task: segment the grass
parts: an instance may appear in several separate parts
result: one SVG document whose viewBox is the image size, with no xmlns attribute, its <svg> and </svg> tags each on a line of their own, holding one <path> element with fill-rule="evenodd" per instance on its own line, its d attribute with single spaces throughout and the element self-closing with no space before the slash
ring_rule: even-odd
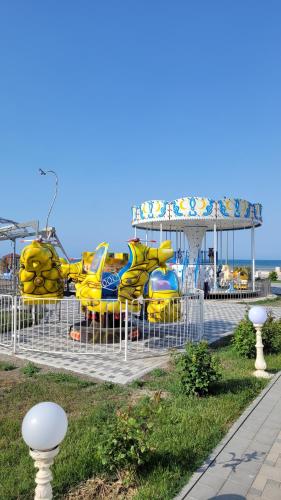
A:
<svg viewBox="0 0 281 500">
<path fill-rule="evenodd" d="M 248 301 L 247 305 L 250 306 L 256 305 L 273 306 L 280 306 L 281 304 L 281 296 L 280 296 L 272 298 L 259 300 L 249 303 Z"/>
<path fill-rule="evenodd" d="M 24 376 L 19 370 L 19 380 L 11 387 L 0 386 L 2 401 L 0 408 L 0 500 L 28 500 L 33 499 L 34 485 L 34 467 L 26 446 L 22 441 L 20 429 L 23 416 L 30 407 L 41 401 L 54 401 L 63 406 L 69 416 L 69 429 L 53 468 L 53 476 L 54 498 L 62 499 L 69 490 L 89 478 L 102 476 L 103 471 L 97 455 L 97 445 L 106 434 L 108 421 L 117 409 L 142 402 L 155 393 L 162 395 L 156 414 L 151 439 L 151 443 L 155 450 L 149 463 L 138 471 L 135 499 L 140 500 L 172 499 L 189 478 L 194 470 L 200 465 L 225 434 L 244 409 L 259 393 L 267 381 L 254 378 L 251 374 L 253 370 L 253 361 L 239 358 L 228 345 L 228 338 L 213 346 L 223 365 L 223 379 L 213 387 L 212 394 L 205 398 L 187 397 L 179 393 L 178 388 L 179 381 L 173 369 L 157 369 L 140 381 L 123 387 L 109 383 L 97 383 L 64 373 L 42 372 L 36 374 L 36 379 Z M 281 370 L 281 354 L 267 357 L 268 368 L 272 371 Z"/>
</svg>

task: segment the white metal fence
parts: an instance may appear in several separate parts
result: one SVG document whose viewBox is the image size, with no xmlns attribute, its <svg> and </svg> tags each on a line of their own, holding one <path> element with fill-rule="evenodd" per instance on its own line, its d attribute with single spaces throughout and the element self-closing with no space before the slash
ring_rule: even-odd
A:
<svg viewBox="0 0 281 500">
<path fill-rule="evenodd" d="M 261 298 L 266 297 L 271 294 L 271 284 L 270 280 L 266 279 L 256 280 L 254 290 L 253 292 L 253 283 L 249 282 L 246 289 L 240 288 L 227 289 L 218 287 L 217 290 L 212 290 L 205 293 L 205 299 L 212 300 L 244 300 L 256 298 Z"/>
<path fill-rule="evenodd" d="M 0 345 L 14 352 L 34 351 L 52 354 L 84 355 L 107 354 L 122 354 L 126 360 L 130 353 L 156 355 L 164 353 L 169 349 L 182 347 L 187 341 L 199 341 L 203 335 L 203 292 L 196 291 L 182 297 L 171 299 L 143 299 L 141 303 L 136 301 L 132 303 L 116 301 L 100 301 L 94 312 L 89 307 L 86 311 L 80 301 L 74 298 L 65 298 L 61 300 L 51 300 L 42 299 L 26 304 L 22 298 L 17 296 L 0 295 Z"/>
</svg>

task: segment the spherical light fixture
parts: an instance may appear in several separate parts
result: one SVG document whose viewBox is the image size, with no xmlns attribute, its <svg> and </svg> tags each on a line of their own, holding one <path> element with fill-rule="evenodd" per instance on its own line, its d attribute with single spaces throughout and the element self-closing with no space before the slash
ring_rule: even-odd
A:
<svg viewBox="0 0 281 500">
<path fill-rule="evenodd" d="M 248 315 L 251 322 L 255 325 L 262 325 L 266 322 L 267 316 L 267 312 L 265 308 L 261 306 L 253 306 L 250 310 Z"/>
</svg>

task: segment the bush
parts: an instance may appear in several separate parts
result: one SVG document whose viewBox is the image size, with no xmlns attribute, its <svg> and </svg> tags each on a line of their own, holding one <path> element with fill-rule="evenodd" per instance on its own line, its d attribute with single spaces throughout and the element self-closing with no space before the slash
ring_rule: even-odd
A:
<svg viewBox="0 0 281 500">
<path fill-rule="evenodd" d="M 256 338 L 255 329 L 252 323 L 249 319 L 246 312 L 245 318 L 241 320 L 235 328 L 233 337 L 232 341 L 233 349 L 241 356 L 247 358 L 254 358 L 255 356 L 256 350 L 255 346 L 256 342 Z"/>
<path fill-rule="evenodd" d="M 204 396 L 209 392 L 212 384 L 221 378 L 220 364 L 218 358 L 212 355 L 208 348 L 208 345 L 206 341 L 202 341 L 196 345 L 190 342 L 185 345 L 185 353 L 176 356 L 175 360 L 176 370 L 179 373 L 181 389 L 185 394 L 190 395 Z"/>
<path fill-rule="evenodd" d="M 150 456 L 153 450 L 150 446 L 148 441 L 153 424 L 149 421 L 150 414 L 146 412 L 138 412 L 130 408 L 126 411 L 117 411 L 115 418 L 108 423 L 106 429 L 106 433 L 102 442 L 98 448 L 98 455 L 100 460 L 106 471 L 115 474 L 125 469 L 135 471 L 138 466 L 146 462 Z"/>
<path fill-rule="evenodd" d="M 268 318 L 262 329 L 262 336 L 264 347 L 264 352 L 270 354 L 281 352 L 281 319 L 275 319 L 271 312 L 268 313 Z"/>
<path fill-rule="evenodd" d="M 274 281 L 273 282 L 278 280 L 278 275 L 277 275 L 276 271 L 272 271 L 268 274 L 270 275 L 268 276 L 270 281 Z"/>
<path fill-rule="evenodd" d="M 256 354 L 256 350 L 255 346 L 256 342 L 256 333 L 253 325 L 246 314 L 245 318 L 238 324 L 234 331 L 232 342 L 233 347 L 236 352 L 243 357 L 250 358 L 254 358 Z M 271 312 L 269 312 L 267 320 L 263 326 L 262 331 L 262 338 L 264 346 L 264 354 L 270 354 L 281 352 L 281 319 L 275 319 Z"/>
</svg>

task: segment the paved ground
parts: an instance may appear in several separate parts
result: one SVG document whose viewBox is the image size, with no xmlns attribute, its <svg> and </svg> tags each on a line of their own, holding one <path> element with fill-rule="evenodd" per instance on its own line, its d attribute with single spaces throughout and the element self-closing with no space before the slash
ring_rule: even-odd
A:
<svg viewBox="0 0 281 500">
<path fill-rule="evenodd" d="M 122 384 L 128 383 L 135 379 L 139 378 L 149 371 L 166 363 L 168 358 L 164 353 L 163 348 L 158 348 L 158 356 L 155 349 L 150 351 L 146 349 L 145 345 L 140 343 L 131 343 L 127 362 L 125 361 L 123 347 L 119 353 L 118 342 L 114 348 L 114 352 L 106 352 L 102 349 L 98 350 L 94 353 L 86 352 L 82 354 L 75 350 L 78 345 L 74 348 L 65 337 L 64 333 L 58 337 L 61 344 L 64 348 L 66 342 L 69 353 L 62 354 L 35 352 L 37 351 L 22 351 L 18 352 L 18 356 L 40 364 L 46 364 L 54 367 L 67 369 L 103 380 L 111 381 Z M 219 302 L 205 301 L 204 306 L 204 336 L 210 343 L 224 336 L 232 333 L 235 326 L 245 315 L 246 305 L 233 302 Z M 52 346 L 52 335 L 48 330 L 48 335 L 44 337 L 48 345 Z M 281 308 L 271 308 L 276 316 L 281 317 Z M 40 334 L 34 340 L 41 349 L 42 338 Z M 28 347 L 27 343 L 27 338 L 23 338 L 22 346 Z M 6 349 L 2 348 L 2 352 L 8 353 Z M 173 347 L 172 340 L 168 347 Z"/>
<path fill-rule="evenodd" d="M 273 378 L 271 383 L 246 411 L 234 425 L 225 438 L 215 450 L 206 462 L 194 475 L 189 483 L 176 498 L 176 500 L 281 500 L 281 494 L 281 372 Z"/>
<path fill-rule="evenodd" d="M 277 295 L 281 295 L 281 283 L 275 283 L 272 287 L 272 293 Z"/>
</svg>

